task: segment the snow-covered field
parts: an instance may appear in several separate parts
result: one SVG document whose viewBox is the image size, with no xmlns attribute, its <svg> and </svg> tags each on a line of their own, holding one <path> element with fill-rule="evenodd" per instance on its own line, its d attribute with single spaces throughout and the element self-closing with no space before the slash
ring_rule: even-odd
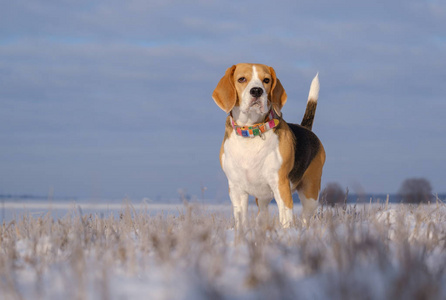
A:
<svg viewBox="0 0 446 300">
<path fill-rule="evenodd" d="M 60 207 L 53 203 L 49 212 L 47 204 L 24 204 L 4 203 L 5 220 L 0 229 L 0 299 L 7 299 L 431 299 L 446 299 L 446 205 L 441 203 L 417 206 L 401 205 L 362 205 L 332 208 L 322 207 L 308 228 L 302 224 L 299 216 L 300 206 L 295 207 L 295 222 L 290 230 L 280 229 L 276 208 L 272 205 L 270 209 L 270 220 L 263 229 L 255 226 L 256 207 L 250 207 L 250 228 L 242 232 L 234 231 L 230 205 L 212 206 L 193 204 L 178 205 L 132 204 L 93 207 L 73 205 Z"/>
</svg>

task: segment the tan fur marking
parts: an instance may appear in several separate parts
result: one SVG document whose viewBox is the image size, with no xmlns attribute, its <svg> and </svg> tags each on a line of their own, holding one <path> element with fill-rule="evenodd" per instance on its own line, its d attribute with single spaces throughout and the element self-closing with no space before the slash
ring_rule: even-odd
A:
<svg viewBox="0 0 446 300">
<path fill-rule="evenodd" d="M 283 162 L 281 167 L 278 173 L 279 180 L 278 181 L 278 186 L 280 195 L 284 202 L 285 206 L 289 208 L 293 208 L 293 202 L 289 179 L 288 176 L 292 169 L 294 165 L 294 151 L 293 136 L 288 126 L 285 121 L 281 120 L 281 122 L 278 127 L 276 131 L 275 131 L 279 138 L 279 150 L 282 157 Z"/>
<path fill-rule="evenodd" d="M 318 152 L 312 161 L 302 177 L 296 189 L 303 191 L 306 198 L 318 199 L 321 183 L 322 169 L 325 162 L 326 155 L 322 144 L 321 144 Z"/>
<path fill-rule="evenodd" d="M 252 65 L 242 63 L 244 64 L 240 64 L 236 65 L 236 67 L 233 78 L 238 100 L 237 101 L 236 105 L 240 105 L 240 102 L 241 96 L 248 83 L 249 83 L 253 76 L 252 67 Z M 237 80 L 242 77 L 243 77 L 247 80 L 246 81 L 241 83 Z"/>
<path fill-rule="evenodd" d="M 275 70 L 271 67 L 269 67 L 269 71 L 271 75 L 272 79 L 272 85 L 270 93 L 268 93 L 273 109 L 277 112 L 280 112 L 287 100 L 287 95 L 280 81 L 276 76 Z"/>
<path fill-rule="evenodd" d="M 234 72 L 237 66 L 233 65 L 233 66 L 227 69 L 224 75 L 219 82 L 212 95 L 213 99 L 218 106 L 228 114 L 237 103 L 238 99 L 235 86 L 234 85 Z"/>
<path fill-rule="evenodd" d="M 255 198 L 255 202 L 256 202 L 258 209 L 258 211 L 257 215 L 261 214 L 260 213 L 260 209 L 258 201 L 258 198 Z"/>
</svg>

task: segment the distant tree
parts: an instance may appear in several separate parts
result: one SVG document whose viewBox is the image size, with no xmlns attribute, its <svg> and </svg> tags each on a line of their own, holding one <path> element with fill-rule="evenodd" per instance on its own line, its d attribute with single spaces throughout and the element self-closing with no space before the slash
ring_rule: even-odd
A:
<svg viewBox="0 0 446 300">
<path fill-rule="evenodd" d="M 427 179 L 423 178 L 411 178 L 404 180 L 399 190 L 399 196 L 402 202 L 407 203 L 426 203 L 432 200 L 433 196 L 432 195 L 432 188 L 430 183 Z"/>
<path fill-rule="evenodd" d="M 323 197 L 323 203 L 327 205 L 333 206 L 336 204 L 340 204 L 344 203 L 345 199 L 345 194 L 344 190 L 340 184 L 335 182 L 332 182 L 327 184 L 322 193 Z"/>
</svg>

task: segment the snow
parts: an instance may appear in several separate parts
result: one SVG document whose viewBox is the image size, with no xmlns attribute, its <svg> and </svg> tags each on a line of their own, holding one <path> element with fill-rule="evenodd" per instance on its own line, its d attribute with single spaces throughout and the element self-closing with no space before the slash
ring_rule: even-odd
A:
<svg viewBox="0 0 446 300">
<path fill-rule="evenodd" d="M 265 229 L 255 227 L 256 206 L 250 206 L 250 226 L 242 232 L 234 231 L 230 205 L 219 206 L 196 204 L 174 205 L 150 204 L 81 204 L 53 203 L 50 211 L 45 203 L 18 204 L 5 203 L 6 219 L 0 229 L 0 294 L 3 299 L 190 299 L 352 299 L 365 298 L 372 299 L 415 298 L 444 299 L 446 295 L 446 206 L 442 204 L 413 206 L 403 205 L 370 205 L 329 208 L 323 207 L 308 227 L 301 222 L 299 204 L 295 209 L 295 222 L 290 229 L 285 230 L 280 227 L 276 206 L 270 208 L 270 220 Z"/>
</svg>

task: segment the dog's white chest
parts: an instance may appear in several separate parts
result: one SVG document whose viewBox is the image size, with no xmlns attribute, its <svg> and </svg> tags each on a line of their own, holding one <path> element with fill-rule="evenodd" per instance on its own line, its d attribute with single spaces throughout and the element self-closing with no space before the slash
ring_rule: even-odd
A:
<svg viewBox="0 0 446 300">
<path fill-rule="evenodd" d="M 234 133 L 225 141 L 224 148 L 224 152 L 222 156 L 222 163 L 223 169 L 228 179 L 232 185 L 258 198 L 272 198 L 272 192 L 271 185 L 277 182 L 278 172 L 282 164 L 282 160 L 279 149 L 279 141 L 277 135 L 272 131 L 264 133 L 264 139 L 259 137 L 251 138 L 247 138 L 239 136 Z"/>
</svg>

